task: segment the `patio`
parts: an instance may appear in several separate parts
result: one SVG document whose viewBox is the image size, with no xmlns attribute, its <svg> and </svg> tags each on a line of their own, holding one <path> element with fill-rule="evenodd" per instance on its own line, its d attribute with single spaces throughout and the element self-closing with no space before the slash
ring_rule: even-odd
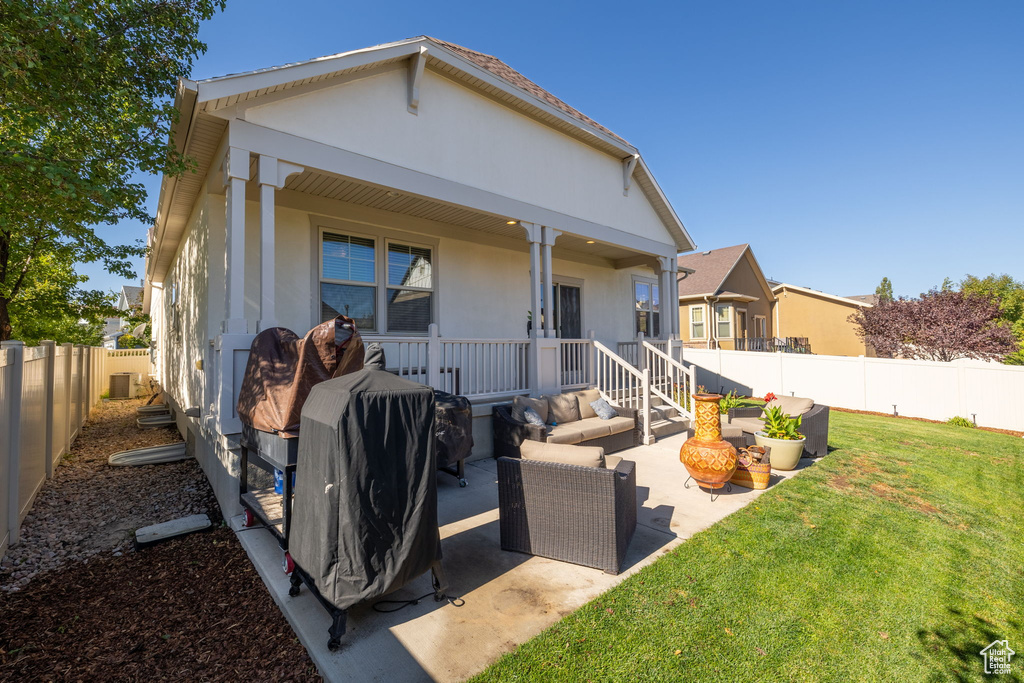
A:
<svg viewBox="0 0 1024 683">
<path fill-rule="evenodd" d="M 267 586 L 326 680 L 349 680 L 356 671 L 361 680 L 414 681 L 461 681 L 479 672 L 504 653 L 531 638 L 700 531 L 754 501 L 761 492 L 735 487 L 712 502 L 707 491 L 682 487 L 687 475 L 677 456 L 686 434 L 680 434 L 619 453 L 637 463 L 638 525 L 621 573 L 616 577 L 594 569 L 499 549 L 496 462 L 490 458 L 466 464 L 468 487 L 460 489 L 454 477 L 438 475 L 439 518 L 444 558 L 451 594 L 465 600 L 462 606 L 433 602 L 428 573 L 388 598 L 401 601 L 427 595 L 420 603 L 393 613 L 376 613 L 369 604 L 351 609 L 342 649 L 334 654 L 327 650 L 328 615 L 306 589 L 297 598 L 288 597 L 288 578 L 281 570 L 281 550 L 268 532 L 255 528 L 237 534 Z M 773 487 L 796 472 L 773 473 Z M 232 520 L 232 527 L 239 530 L 241 517 Z M 801 469 L 812 461 L 802 460 Z"/>
</svg>

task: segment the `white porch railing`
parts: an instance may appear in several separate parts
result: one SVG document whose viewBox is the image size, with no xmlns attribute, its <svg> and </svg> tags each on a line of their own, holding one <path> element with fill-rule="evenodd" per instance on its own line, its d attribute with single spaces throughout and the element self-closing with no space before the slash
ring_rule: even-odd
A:
<svg viewBox="0 0 1024 683">
<path fill-rule="evenodd" d="M 626 341 L 617 343 L 617 354 L 634 367 L 641 368 L 643 359 L 640 349 L 644 343 L 650 345 L 671 357 L 672 341 L 668 340 L 654 339 L 648 339 L 641 332 L 635 340 Z"/>
<path fill-rule="evenodd" d="M 643 341 L 642 346 L 644 353 L 642 367 L 650 372 L 650 384 L 652 393 L 674 408 L 682 415 L 692 420 L 694 419 L 692 396 L 695 389 L 695 369 L 692 365 L 688 368 L 672 358 L 653 343 Z"/>
<path fill-rule="evenodd" d="M 616 405 L 635 409 L 639 411 L 642 424 L 644 445 L 652 443 L 650 411 L 650 374 L 648 370 L 640 371 L 633 367 L 624 359 L 594 339 L 593 343 L 595 385 L 605 399 Z"/>
<path fill-rule="evenodd" d="M 563 391 L 567 390 L 595 386 L 592 339 L 561 339 L 561 383 Z"/>
</svg>

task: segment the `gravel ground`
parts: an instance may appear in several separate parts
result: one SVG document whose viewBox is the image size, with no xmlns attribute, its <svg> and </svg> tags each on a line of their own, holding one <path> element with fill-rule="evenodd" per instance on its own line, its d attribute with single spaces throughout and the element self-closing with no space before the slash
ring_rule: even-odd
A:
<svg viewBox="0 0 1024 683">
<path fill-rule="evenodd" d="M 0 565 L 0 681 L 52 680 L 203 681 L 319 681 L 314 665 L 272 599 L 233 533 L 221 524 L 221 513 L 197 461 L 139 467 L 110 467 L 105 460 L 113 452 L 180 441 L 176 430 L 139 430 L 135 424 L 135 409 L 142 400 L 103 403 L 82 431 L 71 452 L 40 493 L 22 529 L 22 538 Z M 196 513 L 207 513 L 216 524 L 210 531 L 173 539 L 137 552 L 130 542 L 135 528 Z"/>
<path fill-rule="evenodd" d="M 207 513 L 215 523 L 220 521 L 219 508 L 198 463 L 192 459 L 177 463 L 139 467 L 112 467 L 107 464 L 107 457 L 114 452 L 182 441 L 176 430 L 165 428 L 142 430 L 135 425 L 135 408 L 144 402 L 139 400 L 100 403 L 50 481 L 45 483 L 23 524 L 19 543 L 10 549 L 0 564 L 0 593 L 23 589 L 37 574 L 100 554 L 119 555 L 130 550 L 134 529 L 196 513 Z"/>
</svg>

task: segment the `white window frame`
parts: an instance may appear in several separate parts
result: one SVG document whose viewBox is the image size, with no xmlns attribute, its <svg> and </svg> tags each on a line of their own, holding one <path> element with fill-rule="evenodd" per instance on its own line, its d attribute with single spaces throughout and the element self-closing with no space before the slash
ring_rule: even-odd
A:
<svg viewBox="0 0 1024 683">
<path fill-rule="evenodd" d="M 311 257 L 313 261 L 311 272 L 312 327 L 321 323 L 321 284 L 325 282 L 346 285 L 375 287 L 375 328 L 371 330 L 359 329 L 364 337 L 384 336 L 391 337 L 426 337 L 428 332 L 387 332 L 387 293 L 389 289 L 405 289 L 417 291 L 427 291 L 431 293 L 431 323 L 439 323 L 440 278 L 438 272 L 440 248 L 438 239 L 367 223 L 310 215 L 311 232 L 313 240 Z M 328 279 L 323 278 L 323 233 L 357 237 L 374 241 L 374 283 Z M 392 243 L 407 246 L 428 249 L 431 255 L 431 288 L 403 287 L 391 287 L 388 283 L 387 263 L 388 247 Z"/>
<path fill-rule="evenodd" d="M 715 324 L 716 340 L 733 339 L 734 322 L 732 318 L 732 312 L 733 306 L 730 304 L 715 304 L 715 317 L 714 315 Z M 720 332 L 720 324 L 724 322 L 728 325 L 728 334 L 722 335 Z M 726 320 L 720 320 L 719 313 L 722 310 L 727 310 Z"/>
<path fill-rule="evenodd" d="M 706 320 L 705 309 L 705 305 L 692 305 L 689 307 L 690 335 L 690 339 L 695 340 L 703 340 L 707 339 L 707 334 L 708 324 Z M 699 336 L 694 332 L 694 324 L 699 324 L 703 326 L 703 331 Z M 693 320 L 694 312 L 701 312 L 701 320 L 697 321 Z"/>
<path fill-rule="evenodd" d="M 657 312 L 659 316 L 659 334 L 661 328 L 663 308 L 661 300 L 660 284 L 657 279 L 640 276 L 633 276 L 631 284 L 631 305 L 633 312 L 634 336 L 639 333 L 636 314 L 638 311 L 645 310 L 650 316 L 652 334 L 648 338 L 657 338 L 653 333 L 654 295 L 654 288 L 658 289 L 659 310 Z M 650 302 L 650 309 L 636 309 L 636 288 L 637 284 L 645 284 L 651 287 Z"/>
<path fill-rule="evenodd" d="M 767 318 L 763 315 L 753 315 L 754 327 L 756 333 L 755 337 L 764 339 L 767 338 Z"/>
</svg>

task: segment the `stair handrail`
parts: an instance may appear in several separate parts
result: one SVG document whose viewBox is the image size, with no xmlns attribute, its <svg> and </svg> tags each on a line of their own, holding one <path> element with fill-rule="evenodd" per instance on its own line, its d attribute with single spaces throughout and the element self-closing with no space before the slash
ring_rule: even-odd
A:
<svg viewBox="0 0 1024 683">
<path fill-rule="evenodd" d="M 686 398 L 685 402 L 677 401 L 674 395 L 670 395 L 661 389 L 659 385 L 662 378 L 657 375 L 653 375 L 651 383 L 651 392 L 663 400 L 682 415 L 692 420 L 695 416 L 692 409 L 693 403 L 692 395 L 695 387 L 695 366 L 687 367 L 645 340 L 643 343 L 645 354 L 661 361 L 669 368 L 674 370 L 673 377 L 668 378 L 672 385 L 678 384 L 673 380 L 676 374 L 684 378 L 683 385 L 683 394 Z M 651 358 L 645 357 L 644 367 L 649 370 L 655 366 Z M 692 408 L 687 408 L 683 403 L 687 403 Z"/>
<path fill-rule="evenodd" d="M 643 442 L 646 446 L 653 442 L 651 427 L 651 413 L 650 400 L 651 392 L 650 371 L 646 368 L 642 371 L 638 370 L 620 356 L 598 341 L 593 339 L 593 346 L 595 350 L 594 359 L 595 370 L 593 376 L 595 383 L 603 398 L 614 404 L 621 403 L 607 393 L 601 382 L 602 379 L 607 379 L 607 373 L 601 373 L 600 356 L 605 356 L 617 366 L 621 377 L 623 373 L 636 379 L 640 385 L 639 395 L 640 403 L 639 409 L 642 424 Z"/>
</svg>

